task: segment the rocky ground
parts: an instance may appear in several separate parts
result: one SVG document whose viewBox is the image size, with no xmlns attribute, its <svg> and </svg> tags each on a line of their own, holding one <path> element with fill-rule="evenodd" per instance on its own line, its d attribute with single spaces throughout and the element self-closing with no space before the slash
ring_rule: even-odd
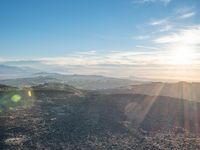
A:
<svg viewBox="0 0 200 150">
<path fill-rule="evenodd" d="M 77 93 L 67 93 L 63 91 L 37 91 L 30 97 L 23 96 L 21 104 L 9 108 L 2 111 L 0 115 L 0 149 L 78 149 L 82 150 L 107 149 L 111 149 L 115 150 L 120 149 L 139 149 L 143 150 L 150 149 L 154 150 L 161 149 L 182 149 L 189 150 L 200 149 L 200 138 L 194 134 L 188 133 L 163 132 L 148 132 L 130 125 L 126 126 L 127 119 L 123 112 L 117 108 L 116 104 L 98 100 L 103 98 L 102 97 L 93 95 L 88 96 L 83 94 L 77 95 Z M 23 92 L 20 92 L 19 95 L 23 95 Z M 1 96 L 1 102 L 4 96 Z M 24 101 L 29 101 L 28 103 L 22 102 Z"/>
</svg>

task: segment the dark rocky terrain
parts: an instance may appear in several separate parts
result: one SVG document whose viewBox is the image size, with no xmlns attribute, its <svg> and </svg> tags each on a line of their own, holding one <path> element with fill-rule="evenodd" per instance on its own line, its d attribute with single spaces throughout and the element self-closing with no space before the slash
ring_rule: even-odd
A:
<svg viewBox="0 0 200 150">
<path fill-rule="evenodd" d="M 1 90 L 0 95 L 0 111 L 0 149 L 92 149 L 138 149 L 192 149 L 200 149 L 199 127 L 200 121 L 199 113 L 200 109 L 200 103 L 186 100 L 160 96 L 150 96 L 138 94 L 113 94 L 109 95 L 79 90 L 71 86 L 55 84 L 52 83 L 35 86 L 31 88 L 10 90 Z"/>
</svg>

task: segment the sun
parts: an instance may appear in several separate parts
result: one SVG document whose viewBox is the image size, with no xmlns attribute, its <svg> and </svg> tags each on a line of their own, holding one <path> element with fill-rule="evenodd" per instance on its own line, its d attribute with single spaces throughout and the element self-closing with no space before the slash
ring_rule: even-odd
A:
<svg viewBox="0 0 200 150">
<path fill-rule="evenodd" d="M 179 47 L 181 46 L 178 47 L 171 52 L 170 58 L 172 59 L 170 59 L 171 63 L 170 61 L 171 64 L 180 65 L 194 64 L 195 58 L 195 52 L 193 48 L 192 47 L 184 46 Z"/>
<path fill-rule="evenodd" d="M 180 51 L 182 50 L 178 50 L 172 54 L 172 63 L 175 64 L 192 64 L 193 62 L 193 58 L 189 50 L 184 50 Z"/>
</svg>

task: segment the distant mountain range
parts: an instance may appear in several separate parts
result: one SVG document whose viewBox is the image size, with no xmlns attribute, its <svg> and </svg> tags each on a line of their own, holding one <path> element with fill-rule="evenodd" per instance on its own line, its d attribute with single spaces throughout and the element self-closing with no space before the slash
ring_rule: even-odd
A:
<svg viewBox="0 0 200 150">
<path fill-rule="evenodd" d="M 24 67 L 9 66 L 5 65 L 0 65 L 0 79 L 5 79 L 16 78 L 23 77 L 27 77 L 34 73 L 38 72 L 40 70 L 32 69 L 34 68 Z"/>
<path fill-rule="evenodd" d="M 39 84 L 48 83 L 53 83 L 57 82 L 58 83 L 62 83 L 67 84 L 73 86 L 77 88 L 89 90 L 106 89 L 110 88 L 114 88 L 122 86 L 126 86 L 128 85 L 141 83 L 142 82 L 126 79 L 114 78 L 102 76 L 94 75 L 65 75 L 56 73 L 52 73 L 40 72 L 39 73 L 35 73 L 33 74 L 29 77 L 12 79 L 8 79 L 0 80 L 0 83 L 3 84 L 7 85 L 20 87 L 29 86 L 34 86 Z"/>
<path fill-rule="evenodd" d="M 4 84 L 7 85 L 20 87 L 29 86 L 34 86 L 39 84 L 50 83 L 56 83 L 54 82 L 67 84 L 81 89 L 93 90 L 102 89 L 114 88 L 122 86 L 126 86 L 128 85 L 141 83 L 137 78 L 129 79 L 116 78 L 108 77 L 97 75 L 81 75 L 73 74 L 69 75 L 56 73 L 40 72 L 41 71 L 36 69 L 25 67 L 21 68 L 21 67 L 10 66 L 4 65 L 0 65 L 0 84 Z"/>
</svg>

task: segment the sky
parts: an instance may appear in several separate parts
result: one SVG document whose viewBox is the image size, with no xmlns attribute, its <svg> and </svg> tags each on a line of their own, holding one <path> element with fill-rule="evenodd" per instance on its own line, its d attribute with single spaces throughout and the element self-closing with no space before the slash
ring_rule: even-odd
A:
<svg viewBox="0 0 200 150">
<path fill-rule="evenodd" d="M 83 0 L 0 0 L 0 64 L 23 67 L 26 66 L 47 71 L 71 74 L 94 74 L 121 77 L 130 77 L 134 76 L 148 78 L 191 80 L 198 80 L 200 73 L 200 1 L 198 0 Z"/>
</svg>

